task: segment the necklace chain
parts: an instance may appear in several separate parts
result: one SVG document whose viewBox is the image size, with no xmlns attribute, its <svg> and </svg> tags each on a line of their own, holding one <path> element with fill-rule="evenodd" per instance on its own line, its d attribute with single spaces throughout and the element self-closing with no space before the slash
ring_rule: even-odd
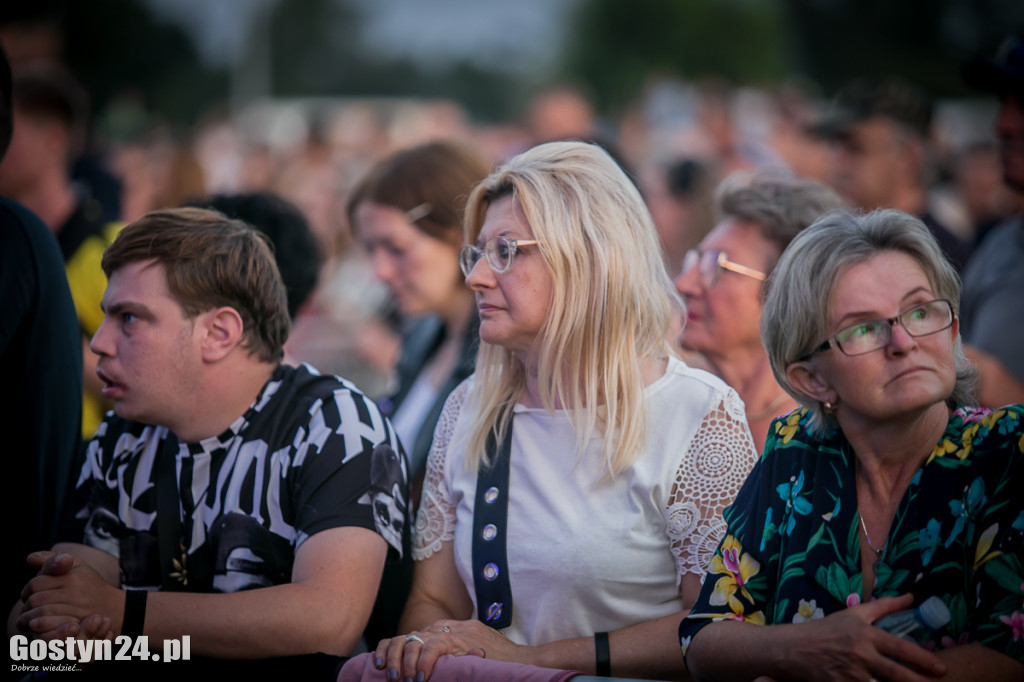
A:
<svg viewBox="0 0 1024 682">
<path fill-rule="evenodd" d="M 858 514 L 861 527 L 870 550 L 875 553 L 876 557 L 880 559 L 881 555 L 885 548 L 885 543 L 882 547 L 877 549 L 873 546 L 864 521 L 863 516 Z"/>
</svg>

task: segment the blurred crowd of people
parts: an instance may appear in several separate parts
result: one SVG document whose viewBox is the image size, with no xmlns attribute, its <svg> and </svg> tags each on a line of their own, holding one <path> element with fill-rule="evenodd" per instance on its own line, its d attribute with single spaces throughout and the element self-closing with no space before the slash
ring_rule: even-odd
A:
<svg viewBox="0 0 1024 682">
<path fill-rule="evenodd" d="M 909 84 L 894 81 L 854 83 L 831 101 L 810 87 L 791 82 L 774 88 L 737 87 L 721 82 L 656 81 L 614 121 L 600 116 L 583 90 L 563 84 L 537 92 L 518 121 L 479 125 L 456 103 L 448 100 L 339 98 L 334 100 L 260 102 L 240 111 L 213 110 L 191 130 L 174 129 L 128 91 L 103 111 L 90 111 L 86 94 L 61 65 L 20 62 L 14 54 L 17 125 L 15 142 L 0 174 L 0 189 L 35 209 L 58 235 L 85 215 L 97 223 L 129 223 L 155 208 L 177 206 L 208 195 L 270 192 L 294 204 L 306 218 L 318 244 L 318 284 L 299 311 L 288 349 L 291 357 L 352 378 L 374 396 L 385 395 L 399 353 L 400 319 L 384 285 L 374 281 L 368 260 L 356 245 L 345 209 L 350 190 L 373 164 L 397 150 L 440 139 L 466 143 L 495 166 L 537 143 L 562 138 L 600 142 L 622 164 L 640 188 L 660 234 L 669 272 L 678 273 L 684 257 L 716 225 L 713 191 L 732 172 L 774 168 L 833 187 L 849 206 L 864 210 L 890 206 L 924 217 L 959 270 L 993 225 L 1021 210 L 1022 198 L 1003 183 L 996 140 L 985 120 L 995 111 L 991 99 L 935 102 Z"/>
<path fill-rule="evenodd" d="M 415 515 L 422 487 L 440 497 L 439 470 L 431 481 L 426 461 L 449 394 L 483 366 L 507 367 L 496 356 L 476 361 L 481 325 L 478 293 L 511 268 L 517 249 L 537 247 L 538 224 L 507 234 L 493 224 L 525 225 L 520 205 L 505 201 L 520 172 L 529 180 L 529 150 L 549 141 L 586 141 L 602 147 L 637 190 L 656 232 L 665 271 L 686 307 L 670 339 L 688 366 L 716 374 L 711 402 L 692 407 L 706 421 L 721 402 L 754 435 L 736 466 L 745 472 L 761 450 L 782 440 L 776 418 L 801 406 L 763 345 L 766 287 L 790 242 L 823 214 L 843 207 L 856 215 L 892 208 L 919 219 L 942 252 L 937 265 L 951 293 L 964 282 L 962 301 L 913 301 L 931 322 L 883 318 L 870 352 L 890 344 L 898 326 L 915 339 L 954 328 L 978 371 L 977 397 L 982 408 L 1024 401 L 1024 362 L 1020 350 L 1024 265 L 1024 48 L 1013 42 L 1001 60 L 954 75 L 978 87 L 978 98 L 939 102 L 909 83 L 894 78 L 853 81 L 830 98 L 804 82 L 751 88 L 714 80 L 656 79 L 613 119 L 600 115 L 584 89 L 564 83 L 537 91 L 517 121 L 481 124 L 453 101 L 401 98 L 346 98 L 257 101 L 240 110 L 212 110 L 190 130 L 177 129 L 128 91 L 98 112 L 66 64 L 11 52 L 13 137 L 0 166 L 0 194 L 33 211 L 57 238 L 81 333 L 81 436 L 91 439 L 108 408 L 90 341 L 105 320 L 99 303 L 107 283 L 99 260 L 120 230 L 159 209 L 204 206 L 251 224 L 268 235 L 287 291 L 291 331 L 283 350 L 288 365 L 306 364 L 353 381 L 391 421 L 409 457 L 410 515 Z M 906 255 L 894 259 L 914 273 L 901 280 L 872 255 L 862 283 L 842 274 L 842 293 L 871 290 L 884 299 L 886 277 L 907 288 L 926 278 Z M 471 405 L 472 434 L 483 443 L 481 423 L 512 422 L 499 397 L 481 390 L 488 402 Z M 686 604 L 710 599 L 693 580 L 705 567 L 666 568 L 671 594 L 684 580 Z M 813 365 L 816 354 L 857 344 L 841 332 L 807 354 L 792 354 L 785 363 Z M 589 404 L 557 381 L 536 391 L 537 408 L 564 389 L 582 413 Z M 514 158 L 524 169 L 486 190 L 472 188 Z M 466 388 L 446 411 L 453 430 Z M 661 346 L 651 341 L 639 364 L 659 358 Z M 432 618 L 405 620 L 425 637 Z M 381 634 L 393 634 L 402 604 L 396 606 Z M 406 564 L 388 567 L 396 580 L 410 581 Z M 689 369 L 667 364 L 656 372 L 689 376 Z M 490 329 L 495 345 L 523 350 Z M 961 361 L 959 341 L 948 350 L 949 363 Z M 400 637 L 390 646 L 401 649 L 420 637 Z M 464 223 L 481 241 L 465 244 Z M 585 160 L 604 174 L 604 158 Z M 466 202 L 480 214 L 462 219 Z M 682 607 L 647 614 L 652 621 Z M 380 656 L 399 657 L 382 642 Z M 732 477 L 729 500 L 743 478 Z M 870 229 L 853 218 L 851 231 Z M 522 433 L 532 416 L 519 416 Z M 716 518 L 724 504 L 708 506 Z"/>
</svg>

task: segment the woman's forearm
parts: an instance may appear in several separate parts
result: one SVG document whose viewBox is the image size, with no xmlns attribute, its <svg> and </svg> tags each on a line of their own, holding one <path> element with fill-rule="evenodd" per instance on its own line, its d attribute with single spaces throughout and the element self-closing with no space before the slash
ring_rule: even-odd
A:
<svg viewBox="0 0 1024 682">
<path fill-rule="evenodd" d="M 1024 680 L 1024 664 L 1006 655 L 974 641 L 973 643 L 942 650 L 936 654 L 948 668 L 947 676 L 943 678 L 943 682 L 971 682 L 975 680 Z"/>
<path fill-rule="evenodd" d="M 426 558 L 416 562 L 411 590 L 399 623 L 400 633 L 407 633 L 425 628 L 439 620 L 446 619 L 463 620 L 472 618 L 473 612 L 472 600 L 456 569 L 452 541 L 442 543 L 441 548 Z"/>
<path fill-rule="evenodd" d="M 812 622 L 795 624 L 757 625 L 733 621 L 712 622 L 693 635 L 688 647 L 686 661 L 693 677 L 702 682 L 715 682 L 719 680 L 753 679 L 762 676 L 778 679 L 804 680 L 811 679 L 862 680 L 872 678 L 891 680 L 895 682 L 923 682 L 948 673 L 948 666 L 939 657 L 913 642 L 901 639 L 871 624 L 882 616 L 910 606 L 910 594 L 899 597 L 883 597 L 869 603 L 848 608 Z"/>
<path fill-rule="evenodd" d="M 687 614 L 682 612 L 612 632 L 609 636 L 611 676 L 657 679 L 678 679 L 686 672 L 676 634 L 680 620 Z M 560 640 L 536 647 L 534 665 L 559 669 L 573 669 L 594 674 L 596 661 L 594 637 L 582 637 L 572 639 Z"/>
<path fill-rule="evenodd" d="M 762 675 L 780 678 L 781 664 L 778 654 L 781 648 L 777 643 L 770 641 L 778 632 L 773 625 L 770 632 L 768 627 L 738 622 L 719 621 L 705 626 L 694 635 L 686 655 L 686 665 L 694 680 L 705 682 L 715 682 L 719 680 L 752 679 Z"/>
<path fill-rule="evenodd" d="M 399 633 L 406 633 L 426 628 L 439 620 L 446 619 L 457 619 L 458 617 L 442 604 L 421 599 L 415 601 L 411 599 L 407 603 L 399 623 Z"/>
</svg>

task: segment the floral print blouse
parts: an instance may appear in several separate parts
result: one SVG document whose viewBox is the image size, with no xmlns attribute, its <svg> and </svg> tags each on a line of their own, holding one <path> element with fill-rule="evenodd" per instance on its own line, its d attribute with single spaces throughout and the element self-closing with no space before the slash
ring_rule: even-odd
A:
<svg viewBox="0 0 1024 682">
<path fill-rule="evenodd" d="M 948 607 L 953 618 L 926 645 L 933 650 L 976 641 L 1021 661 L 1024 656 L 1024 403 L 993 411 L 962 406 L 953 412 L 943 436 L 912 480 L 899 505 L 877 569 L 874 597 L 914 593 L 916 605 L 936 594 Z M 694 633 L 712 621 L 727 619 L 763 624 L 809 622 L 860 602 L 862 591 L 854 454 L 838 429 L 822 434 L 808 430 L 809 412 L 799 409 L 774 421 L 763 454 L 732 505 L 724 513 L 728 532 L 709 565 L 697 603 L 678 628 L 684 656 Z"/>
</svg>

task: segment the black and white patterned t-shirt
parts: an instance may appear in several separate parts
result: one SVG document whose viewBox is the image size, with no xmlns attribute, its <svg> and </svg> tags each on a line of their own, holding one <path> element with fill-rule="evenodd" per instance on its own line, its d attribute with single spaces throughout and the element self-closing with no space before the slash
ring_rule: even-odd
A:
<svg viewBox="0 0 1024 682">
<path fill-rule="evenodd" d="M 352 384 L 306 365 L 299 368 L 280 366 L 247 412 L 216 438 L 177 445 L 175 463 L 178 487 L 181 539 L 169 572 L 178 588 L 192 592 L 229 592 L 290 582 L 295 551 L 309 536 L 329 528 L 355 526 L 377 531 L 399 555 L 408 515 L 407 462 L 397 436 L 375 405 Z M 110 413 L 90 444 L 75 492 L 74 523 L 62 532 L 62 540 L 81 542 L 120 557 L 122 587 L 158 589 L 163 581 L 158 536 L 157 458 L 169 436 L 167 429 L 124 420 Z"/>
</svg>

